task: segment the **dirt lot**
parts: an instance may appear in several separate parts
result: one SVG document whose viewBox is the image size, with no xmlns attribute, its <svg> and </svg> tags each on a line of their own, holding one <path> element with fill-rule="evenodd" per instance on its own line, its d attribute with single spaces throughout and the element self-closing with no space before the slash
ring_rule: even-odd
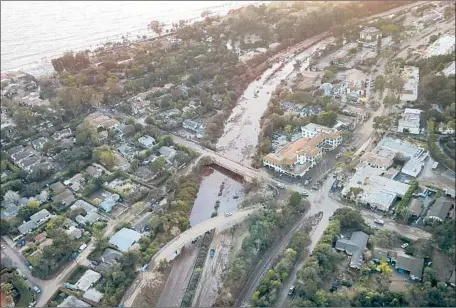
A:
<svg viewBox="0 0 456 308">
<path fill-rule="evenodd" d="M 157 306 L 160 307 L 180 307 L 182 299 L 184 295 L 193 270 L 194 263 L 198 254 L 199 248 L 196 244 L 190 244 L 182 249 L 180 254 L 173 262 L 172 269 L 161 293 Z"/>
<path fill-rule="evenodd" d="M 390 277 L 391 282 L 389 286 L 389 290 L 393 292 L 406 292 L 410 283 L 410 280 L 404 275 L 402 275 L 395 270 L 393 269 L 392 273 L 391 278 Z"/>
<path fill-rule="evenodd" d="M 159 300 L 160 295 L 165 285 L 165 283 L 171 271 L 171 267 L 168 267 L 164 272 L 160 272 L 156 271 L 151 272 L 148 280 L 148 284 L 143 288 L 141 293 L 137 297 L 133 303 L 132 307 L 156 307 Z"/>
<path fill-rule="evenodd" d="M 240 247 L 242 240 L 247 233 L 246 230 L 246 223 L 220 233 L 216 233 L 213 239 L 211 247 L 215 249 L 215 254 L 212 259 L 208 254 L 206 261 L 192 304 L 193 307 L 211 307 L 215 302 L 222 287 L 222 274 L 228 262 L 230 255 L 234 255 Z"/>
<path fill-rule="evenodd" d="M 433 262 L 432 267 L 436 272 L 436 276 L 437 280 L 442 281 L 447 281 L 447 280 L 451 274 L 452 270 L 454 270 L 455 266 L 452 262 L 450 258 L 446 255 L 442 253 L 437 250 L 434 250 L 434 253 L 432 259 Z"/>
</svg>

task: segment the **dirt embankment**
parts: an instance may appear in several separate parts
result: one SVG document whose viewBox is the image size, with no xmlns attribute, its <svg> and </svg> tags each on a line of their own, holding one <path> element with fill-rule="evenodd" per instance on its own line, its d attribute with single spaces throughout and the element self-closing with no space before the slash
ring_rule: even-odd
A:
<svg viewBox="0 0 456 308">
<path fill-rule="evenodd" d="M 248 234 L 246 224 L 244 223 L 223 232 L 216 233 L 211 244 L 211 248 L 215 249 L 215 255 L 211 258 L 208 254 L 200 281 L 197 287 L 194 298 L 192 303 L 192 307 L 210 307 L 215 304 L 220 292 L 223 290 L 222 274 L 231 257 L 240 249 L 243 238 Z"/>
</svg>

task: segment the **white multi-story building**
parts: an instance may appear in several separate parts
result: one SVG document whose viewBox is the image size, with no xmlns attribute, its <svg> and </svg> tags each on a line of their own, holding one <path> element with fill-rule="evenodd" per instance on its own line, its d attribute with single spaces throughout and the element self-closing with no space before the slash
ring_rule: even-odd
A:
<svg viewBox="0 0 456 308">
<path fill-rule="evenodd" d="M 429 46 L 426 51 L 424 56 L 425 58 L 429 58 L 434 56 L 452 54 L 455 50 L 455 37 L 456 36 L 452 35 L 445 34 L 438 39 Z"/>
<path fill-rule="evenodd" d="M 412 102 L 417 100 L 418 96 L 419 71 L 419 67 L 409 66 L 405 66 L 402 73 L 402 76 L 405 82 L 402 90 L 400 96 L 400 100 L 403 102 Z"/>
<path fill-rule="evenodd" d="M 329 151 L 333 150 L 342 143 L 342 137 L 337 130 L 311 123 L 301 128 L 303 137 L 286 145 L 274 153 L 270 153 L 264 157 L 263 162 L 264 165 L 274 169 L 275 171 L 293 176 L 297 176 L 299 177 L 305 175 L 308 170 L 316 165 L 323 155 L 323 151 Z"/>
<path fill-rule="evenodd" d="M 360 33 L 360 38 L 359 42 L 363 43 L 365 47 L 366 46 L 374 46 L 378 43 L 378 39 L 382 37 L 382 34 L 380 30 L 374 27 L 368 27 L 363 29 Z"/>
<path fill-rule="evenodd" d="M 401 118 L 398 123 L 398 132 L 402 133 L 419 134 L 420 132 L 420 115 L 422 111 L 423 110 L 406 108 Z"/>
</svg>

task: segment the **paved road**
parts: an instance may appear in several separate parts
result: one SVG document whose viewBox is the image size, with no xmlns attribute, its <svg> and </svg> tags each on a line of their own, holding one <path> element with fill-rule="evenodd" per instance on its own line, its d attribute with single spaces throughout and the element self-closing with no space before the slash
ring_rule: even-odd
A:
<svg viewBox="0 0 456 308">
<path fill-rule="evenodd" d="M 228 217 L 223 216 L 219 216 L 206 220 L 182 233 L 167 244 L 152 258 L 149 264 L 151 268 L 162 259 L 168 260 L 173 258 L 176 251 L 179 251 L 183 246 L 202 234 L 215 228 L 220 231 L 231 227 L 247 218 L 253 211 L 257 210 L 261 206 L 253 206 L 233 213 L 233 215 Z M 122 301 L 125 307 L 131 307 L 135 299 L 140 292 L 145 283 L 144 275 L 140 275 L 134 284 L 127 291 Z"/>
<path fill-rule="evenodd" d="M 223 230 L 229 228 L 234 225 L 242 221 L 248 217 L 248 215 L 259 208 L 259 206 L 254 206 L 236 212 L 231 216 L 227 217 L 223 216 L 219 216 L 206 220 L 191 228 L 179 235 L 166 245 L 154 256 L 153 260 L 158 262 L 162 259 L 171 259 L 174 253 L 182 248 L 186 244 L 190 242 L 197 237 L 215 228 L 218 230 Z"/>
</svg>

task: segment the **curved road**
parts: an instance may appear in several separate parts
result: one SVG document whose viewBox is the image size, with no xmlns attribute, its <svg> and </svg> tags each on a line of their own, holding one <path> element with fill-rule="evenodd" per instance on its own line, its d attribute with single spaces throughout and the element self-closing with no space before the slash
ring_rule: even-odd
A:
<svg viewBox="0 0 456 308">
<path fill-rule="evenodd" d="M 218 216 L 204 221 L 182 233 L 167 244 L 152 258 L 149 264 L 151 268 L 162 259 L 171 260 L 175 252 L 180 250 L 183 246 L 204 233 L 213 229 L 222 230 L 229 228 L 247 218 L 251 213 L 260 208 L 261 207 L 257 205 L 237 211 L 233 215 L 228 217 L 222 216 Z M 128 290 L 122 301 L 124 307 L 132 307 L 134 301 L 137 296 L 146 282 L 143 276 L 146 276 L 147 272 L 144 275 L 140 275 L 134 284 Z"/>
</svg>

